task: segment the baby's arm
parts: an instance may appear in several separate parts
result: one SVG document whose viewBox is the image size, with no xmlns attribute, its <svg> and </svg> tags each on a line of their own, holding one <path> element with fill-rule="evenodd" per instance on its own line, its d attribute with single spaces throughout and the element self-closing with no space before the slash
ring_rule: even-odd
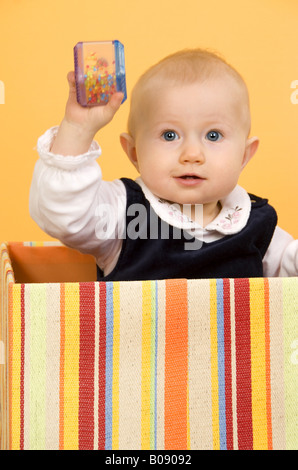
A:
<svg viewBox="0 0 298 470">
<path fill-rule="evenodd" d="M 123 93 L 118 92 L 112 95 L 107 105 L 103 106 L 98 106 L 90 108 L 80 106 L 77 101 L 76 96 L 76 89 L 74 72 L 69 72 L 67 76 L 69 87 L 69 95 L 65 111 L 65 116 L 61 123 L 56 137 L 52 145 L 51 152 L 57 154 L 66 156 L 69 155 L 74 156 L 83 154 L 88 151 L 95 135 L 100 129 L 110 122 L 119 108 L 123 99 Z"/>
<path fill-rule="evenodd" d="M 292 240 L 292 241 L 287 247 L 284 253 L 280 270 L 279 275 L 279 276 L 284 277 L 294 277 L 298 276 L 298 240 Z"/>
<path fill-rule="evenodd" d="M 90 110 L 81 107 L 76 101 L 73 78 L 73 74 L 68 74 L 70 90 L 65 116 L 59 128 L 52 128 L 39 138 L 37 148 L 40 158 L 36 163 L 30 193 L 30 214 L 40 227 L 51 236 L 60 240 L 67 245 L 84 252 L 93 254 L 102 269 L 110 270 L 121 247 L 121 241 L 117 236 L 122 230 L 123 220 L 121 210 L 125 209 L 125 189 L 123 183 L 119 180 L 108 182 L 103 181 L 101 177 L 101 169 L 95 160 L 100 156 L 101 150 L 97 143 L 92 140 L 94 133 L 112 118 L 118 106 L 122 94 L 105 106 L 106 112 L 98 108 Z M 109 206 L 110 212 L 118 214 L 114 219 L 117 225 L 115 236 L 110 239 L 102 239 L 101 235 L 105 233 L 102 226 L 106 222 L 104 218 L 100 217 L 103 208 Z"/>
<path fill-rule="evenodd" d="M 298 240 L 294 240 L 292 236 L 279 227 L 276 227 L 273 237 L 263 260 L 264 276 L 267 277 L 283 277 L 298 276 Z"/>
</svg>

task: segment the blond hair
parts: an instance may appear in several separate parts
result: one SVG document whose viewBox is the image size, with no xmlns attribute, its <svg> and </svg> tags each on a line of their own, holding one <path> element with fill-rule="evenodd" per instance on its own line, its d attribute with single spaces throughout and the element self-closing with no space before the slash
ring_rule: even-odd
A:
<svg viewBox="0 0 298 470">
<path fill-rule="evenodd" d="M 128 119 L 128 131 L 130 135 L 134 136 L 137 123 L 137 119 L 142 119 L 142 114 L 146 113 L 146 107 L 150 101 L 154 100 L 154 91 L 157 91 L 161 84 L 176 85 L 186 85 L 196 83 L 200 83 L 212 78 L 219 78 L 223 76 L 228 76 L 233 79 L 242 93 L 246 107 L 245 112 L 248 116 L 249 126 L 250 128 L 250 119 L 248 91 L 245 83 L 242 77 L 235 68 L 229 64 L 218 54 L 206 49 L 195 48 L 197 49 L 187 49 L 179 51 L 168 56 L 149 68 L 139 79 L 133 89 L 131 96 L 131 102 L 130 111 Z"/>
</svg>

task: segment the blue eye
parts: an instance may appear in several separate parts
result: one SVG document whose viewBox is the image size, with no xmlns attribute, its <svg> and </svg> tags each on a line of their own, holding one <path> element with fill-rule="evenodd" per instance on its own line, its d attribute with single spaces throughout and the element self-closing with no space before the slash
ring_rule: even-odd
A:
<svg viewBox="0 0 298 470">
<path fill-rule="evenodd" d="M 206 136 L 206 139 L 210 141 L 215 142 L 219 140 L 223 137 L 221 133 L 217 131 L 213 130 L 211 131 L 209 131 Z"/>
<path fill-rule="evenodd" d="M 169 130 L 165 132 L 162 135 L 163 138 L 167 141 L 173 141 L 177 139 L 178 139 L 178 135 L 175 131 Z"/>
</svg>

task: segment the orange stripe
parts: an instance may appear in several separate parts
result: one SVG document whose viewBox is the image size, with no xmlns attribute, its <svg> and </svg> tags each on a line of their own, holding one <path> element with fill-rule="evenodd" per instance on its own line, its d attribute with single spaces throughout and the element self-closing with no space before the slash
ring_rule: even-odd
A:
<svg viewBox="0 0 298 470">
<path fill-rule="evenodd" d="M 270 356 L 270 314 L 269 291 L 269 280 L 266 278 L 264 278 L 264 294 L 265 316 L 265 345 L 266 375 L 266 395 L 267 417 L 267 428 L 268 450 L 273 450 L 272 425 L 272 421 L 271 398 L 271 379 Z"/>
<path fill-rule="evenodd" d="M 59 450 L 64 450 L 64 369 L 65 355 L 64 357 L 65 349 L 65 285 L 61 283 L 60 288 L 60 378 L 59 403 L 60 407 L 59 408 L 60 412 L 59 421 Z"/>
<path fill-rule="evenodd" d="M 166 333 L 165 358 L 165 449 L 187 449 L 187 400 L 188 356 L 188 320 L 187 297 L 187 280 L 166 280 Z"/>
</svg>

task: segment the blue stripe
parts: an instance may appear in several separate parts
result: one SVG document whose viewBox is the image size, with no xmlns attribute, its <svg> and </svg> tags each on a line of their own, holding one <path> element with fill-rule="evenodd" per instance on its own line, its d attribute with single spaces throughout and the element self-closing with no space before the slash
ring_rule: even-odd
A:
<svg viewBox="0 0 298 470">
<path fill-rule="evenodd" d="M 105 393 L 106 397 L 105 414 L 106 425 L 105 440 L 106 438 L 105 446 L 106 450 L 112 450 L 112 397 L 113 375 L 113 282 L 107 282 L 106 285 L 106 386 Z"/>
<path fill-rule="evenodd" d="M 218 352 L 218 377 L 219 411 L 220 444 L 220 449 L 226 450 L 227 446 L 226 433 L 226 416 L 225 393 L 225 358 L 224 335 L 224 310 L 223 287 L 223 279 L 217 279 L 217 330 Z"/>
</svg>

